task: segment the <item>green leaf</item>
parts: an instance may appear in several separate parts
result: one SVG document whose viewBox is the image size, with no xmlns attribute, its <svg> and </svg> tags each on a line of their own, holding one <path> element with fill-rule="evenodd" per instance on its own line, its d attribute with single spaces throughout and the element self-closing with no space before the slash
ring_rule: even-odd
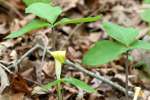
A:
<svg viewBox="0 0 150 100">
<path fill-rule="evenodd" d="M 51 89 L 51 87 L 57 85 L 59 82 L 60 84 L 62 80 L 61 79 L 57 80 L 56 80 L 45 85 L 40 86 L 42 87 L 44 91 L 49 91 L 47 90 Z"/>
<path fill-rule="evenodd" d="M 69 77 L 71 78 L 64 78 L 63 81 L 71 84 L 87 92 L 92 93 L 96 92 L 96 90 L 82 81 L 74 78 Z"/>
<path fill-rule="evenodd" d="M 150 3 L 150 0 L 144 0 L 144 3 Z"/>
<path fill-rule="evenodd" d="M 145 9 L 140 15 L 142 19 L 143 20 L 147 22 L 150 22 L 150 9 Z"/>
<path fill-rule="evenodd" d="M 34 3 L 38 3 L 39 2 L 43 3 L 47 3 L 47 4 L 51 2 L 51 0 L 23 0 L 24 3 L 28 6 Z"/>
<path fill-rule="evenodd" d="M 83 64 L 94 66 L 103 64 L 108 63 L 108 62 L 113 60 L 118 57 L 118 56 L 124 52 L 126 52 L 127 48 L 123 45 L 119 43 L 106 40 L 102 40 L 102 41 L 97 42 L 94 47 L 93 47 L 84 55 L 83 59 L 82 63 L 83 61 Z"/>
<path fill-rule="evenodd" d="M 24 34 L 33 30 L 40 29 L 38 28 L 48 27 L 50 24 L 41 20 L 35 19 L 33 20 L 26 25 L 22 28 L 17 31 L 12 33 L 6 37 L 4 38 L 7 39 L 9 38 L 10 39 L 18 37 L 24 35 Z"/>
<path fill-rule="evenodd" d="M 60 7 L 53 7 L 48 4 L 40 3 L 35 3 L 26 8 L 26 13 L 32 13 L 39 17 L 43 18 L 50 22 L 52 24 L 56 21 L 57 17 L 61 14 L 62 10 Z"/>
<path fill-rule="evenodd" d="M 41 86 L 37 86 L 33 88 L 32 93 L 32 95 L 39 94 L 45 94 L 49 92 L 49 91 L 52 87 L 53 86 L 58 85 L 56 84 L 61 83 L 62 80 L 56 80 L 54 81 L 49 83 Z"/>
<path fill-rule="evenodd" d="M 150 50 L 150 43 L 142 40 L 139 40 L 137 41 L 131 45 L 130 49 L 143 49 Z"/>
<path fill-rule="evenodd" d="M 100 16 L 96 16 L 94 17 L 80 18 L 74 19 L 64 18 L 57 22 L 54 26 L 60 25 L 71 24 L 76 24 L 89 22 L 93 22 L 98 20 L 102 17 Z"/>
<path fill-rule="evenodd" d="M 125 28 L 121 26 L 108 22 L 104 22 L 103 25 L 103 27 L 107 33 L 109 35 L 113 38 L 119 42 L 120 42 L 125 45 L 128 46 L 135 41 L 138 34 L 139 34 L 138 30 L 131 28 Z"/>
</svg>

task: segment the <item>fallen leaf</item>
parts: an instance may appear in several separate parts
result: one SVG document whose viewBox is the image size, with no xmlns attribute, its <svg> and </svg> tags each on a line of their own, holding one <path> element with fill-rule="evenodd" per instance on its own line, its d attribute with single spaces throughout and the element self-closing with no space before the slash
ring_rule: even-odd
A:
<svg viewBox="0 0 150 100">
<path fill-rule="evenodd" d="M 91 42 L 95 42 L 99 40 L 101 36 L 101 34 L 97 33 L 91 33 L 89 37 L 88 38 Z"/>
<path fill-rule="evenodd" d="M 45 74 L 49 76 L 53 76 L 54 74 L 55 66 L 54 62 L 48 61 L 50 62 L 45 62 L 42 69 L 45 73 Z"/>
<path fill-rule="evenodd" d="M 38 86 L 37 86 L 33 88 L 32 95 L 37 94 L 46 94 L 46 93 L 42 87 Z"/>
<path fill-rule="evenodd" d="M 55 0 L 55 2 L 57 2 L 63 9 L 63 11 L 67 11 L 71 9 L 71 8 L 75 8 L 78 2 L 79 1 L 81 0 L 61 0 L 61 1 L 59 0 Z"/>
<path fill-rule="evenodd" d="M 21 75 L 17 73 L 18 74 L 16 74 L 12 76 L 11 85 L 11 89 L 15 92 L 22 92 L 28 94 L 30 94 L 32 89 L 28 86 L 27 82 Z"/>
<path fill-rule="evenodd" d="M 44 79 L 45 77 L 43 72 L 42 71 L 42 67 L 44 66 L 41 66 L 41 63 L 38 59 L 35 63 L 35 69 L 37 82 L 41 83 Z"/>
<path fill-rule="evenodd" d="M 10 54 L 11 60 L 17 60 L 17 54 L 16 50 L 12 50 Z"/>
</svg>

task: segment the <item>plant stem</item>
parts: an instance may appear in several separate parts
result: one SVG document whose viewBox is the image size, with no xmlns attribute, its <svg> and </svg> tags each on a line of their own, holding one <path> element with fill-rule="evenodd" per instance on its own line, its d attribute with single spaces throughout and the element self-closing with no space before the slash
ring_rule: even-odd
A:
<svg viewBox="0 0 150 100">
<path fill-rule="evenodd" d="M 52 39 L 53 44 L 52 42 L 52 48 L 56 49 L 56 43 L 58 35 L 59 34 L 54 34 L 56 33 L 54 29 L 55 28 L 51 28 L 52 32 L 51 31 L 52 35 L 53 38 Z"/>
<path fill-rule="evenodd" d="M 62 100 L 61 88 L 61 84 L 60 81 L 57 85 L 57 88 L 58 100 Z"/>
<path fill-rule="evenodd" d="M 129 51 L 127 51 L 126 54 L 126 59 L 125 66 L 125 70 L 126 82 L 126 94 L 125 92 L 126 96 L 126 100 L 128 100 L 129 99 L 128 94 L 128 66 L 129 60 L 128 62 L 128 57 L 129 53 L 128 55 Z"/>
</svg>

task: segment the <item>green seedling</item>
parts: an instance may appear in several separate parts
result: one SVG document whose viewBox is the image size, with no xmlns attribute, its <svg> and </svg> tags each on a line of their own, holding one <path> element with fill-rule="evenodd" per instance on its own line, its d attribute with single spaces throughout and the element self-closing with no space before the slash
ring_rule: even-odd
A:
<svg viewBox="0 0 150 100">
<path fill-rule="evenodd" d="M 39 18 L 34 19 L 26 25 L 19 30 L 8 35 L 5 39 L 9 39 L 16 38 L 20 36 L 22 36 L 26 33 L 30 32 L 30 31 L 39 29 L 47 27 L 54 29 L 55 27 L 60 25 L 75 24 L 90 22 L 93 22 L 98 20 L 102 17 L 99 16 L 83 18 L 71 19 L 67 18 L 63 18 L 59 20 L 58 19 L 58 18 L 61 14 L 62 13 L 62 9 L 60 7 L 56 6 L 50 6 L 52 5 L 48 4 L 49 1 L 49 4 L 51 0 L 23 0 L 27 6 L 26 10 L 25 8 L 25 13 L 30 13 L 35 15 Z"/>
<path fill-rule="evenodd" d="M 37 17 L 38 18 L 34 19 L 31 21 L 26 25 L 17 31 L 12 33 L 8 35 L 5 39 L 11 39 L 16 38 L 22 36 L 27 33 L 31 31 L 47 27 L 52 29 L 54 30 L 56 26 L 63 25 L 72 24 L 76 24 L 89 22 L 93 22 L 98 20 L 102 17 L 98 16 L 94 17 L 80 18 L 75 19 L 63 18 L 59 20 L 58 19 L 58 18 L 61 14 L 62 13 L 62 9 L 60 7 L 56 6 L 51 6 L 51 0 L 23 0 L 27 7 L 25 10 L 26 13 L 30 13 L 36 15 Z M 63 63 L 64 65 L 65 59 L 65 52 L 63 51 L 55 51 L 49 53 L 54 57 L 55 61 L 55 65 L 56 81 L 53 82 L 43 86 L 41 88 L 45 90 L 47 89 L 48 91 L 51 87 L 52 86 L 57 85 L 58 99 L 58 100 L 62 100 L 61 91 L 61 83 L 68 83 L 73 85 L 86 91 L 92 93 L 96 90 L 89 86 L 85 83 L 84 82 L 74 78 L 61 78 L 61 72 Z"/>
<path fill-rule="evenodd" d="M 113 40 L 114 41 L 108 40 L 103 40 L 99 41 L 84 55 L 82 63 L 87 65 L 94 66 L 105 64 L 118 58 L 121 54 L 126 53 L 127 53 L 126 70 L 126 91 L 127 89 L 126 94 L 127 100 L 128 100 L 128 64 L 128 56 L 129 58 L 128 52 L 134 49 L 138 49 L 139 48 L 143 49 L 150 50 L 150 43 L 147 42 L 142 40 L 138 40 L 137 35 L 138 37 L 139 31 L 137 29 L 131 28 L 125 28 L 121 26 L 108 22 L 104 22 L 102 26 L 103 26 L 103 28 L 106 32 Z"/>
</svg>

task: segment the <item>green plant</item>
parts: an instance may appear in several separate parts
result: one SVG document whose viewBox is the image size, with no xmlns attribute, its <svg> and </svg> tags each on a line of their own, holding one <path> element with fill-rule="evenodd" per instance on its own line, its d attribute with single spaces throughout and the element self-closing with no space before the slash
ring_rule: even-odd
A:
<svg viewBox="0 0 150 100">
<path fill-rule="evenodd" d="M 93 66 L 104 64 L 115 59 L 120 55 L 130 50 L 138 48 L 147 49 L 149 50 L 150 48 L 150 43 L 146 42 L 147 41 L 138 40 L 137 37 L 139 33 L 139 31 L 133 28 L 125 28 L 115 24 L 108 22 L 104 22 L 103 25 L 104 30 L 106 31 L 108 35 L 114 39 L 116 41 L 104 40 L 98 41 L 84 56 L 83 60 L 83 64 L 85 64 Z"/>
<path fill-rule="evenodd" d="M 56 6 L 51 6 L 51 5 L 47 3 L 51 1 L 52 0 L 24 0 L 25 4 L 29 6 L 25 9 L 26 14 L 27 13 L 31 13 L 39 17 L 35 19 L 34 19 L 22 28 L 19 30 L 10 34 L 5 38 L 8 39 L 16 38 L 25 34 L 26 33 L 30 32 L 30 31 L 42 28 L 47 27 L 54 29 L 55 27 L 59 25 L 74 24 L 84 23 L 89 22 L 93 22 L 98 20 L 102 17 L 98 16 L 94 17 L 80 18 L 75 19 L 63 18 L 59 20 L 58 19 L 59 15 L 62 13 L 62 9 L 60 7 Z"/>
<path fill-rule="evenodd" d="M 128 63 L 128 52 L 134 49 L 136 49 L 140 48 L 150 50 L 150 43 L 147 42 L 142 40 L 138 40 L 137 35 L 138 37 L 139 31 L 137 29 L 131 28 L 125 28 L 121 26 L 108 22 L 104 22 L 102 26 L 103 26 L 103 28 L 109 36 L 113 38 L 113 41 L 109 40 L 103 40 L 99 41 L 84 55 L 83 60 L 83 64 L 94 66 L 104 64 L 109 62 L 113 60 L 118 58 L 121 54 L 126 53 L 127 53 L 126 70 L 126 82 L 127 86 L 126 87 L 127 91 L 126 95 L 128 99 L 128 96 Z"/>
<path fill-rule="evenodd" d="M 20 36 L 22 36 L 26 33 L 31 32 L 29 31 L 35 30 L 46 27 L 52 28 L 54 30 L 55 27 L 59 25 L 74 24 L 76 24 L 88 22 L 93 22 L 98 20 L 102 17 L 98 16 L 94 17 L 80 18 L 75 19 L 63 18 L 59 20 L 58 19 L 59 15 L 62 13 L 62 9 L 60 7 L 52 6 L 49 4 L 51 0 L 23 0 L 28 7 L 25 10 L 26 13 L 31 13 L 37 16 L 39 18 L 34 19 L 22 28 L 17 31 L 10 34 L 5 38 L 7 39 L 11 39 L 16 38 Z M 52 82 L 53 83 L 49 83 L 46 85 L 42 86 L 45 91 L 45 87 L 48 91 L 53 85 L 57 85 L 58 100 L 62 100 L 61 93 L 61 84 L 62 82 L 67 83 L 69 83 L 86 91 L 91 93 L 96 91 L 94 89 L 83 82 L 77 79 L 73 78 L 61 78 L 61 70 L 62 65 L 65 61 L 65 51 L 55 51 L 50 53 L 55 59 L 55 67 L 56 79 L 57 77 L 56 81 Z"/>
</svg>

